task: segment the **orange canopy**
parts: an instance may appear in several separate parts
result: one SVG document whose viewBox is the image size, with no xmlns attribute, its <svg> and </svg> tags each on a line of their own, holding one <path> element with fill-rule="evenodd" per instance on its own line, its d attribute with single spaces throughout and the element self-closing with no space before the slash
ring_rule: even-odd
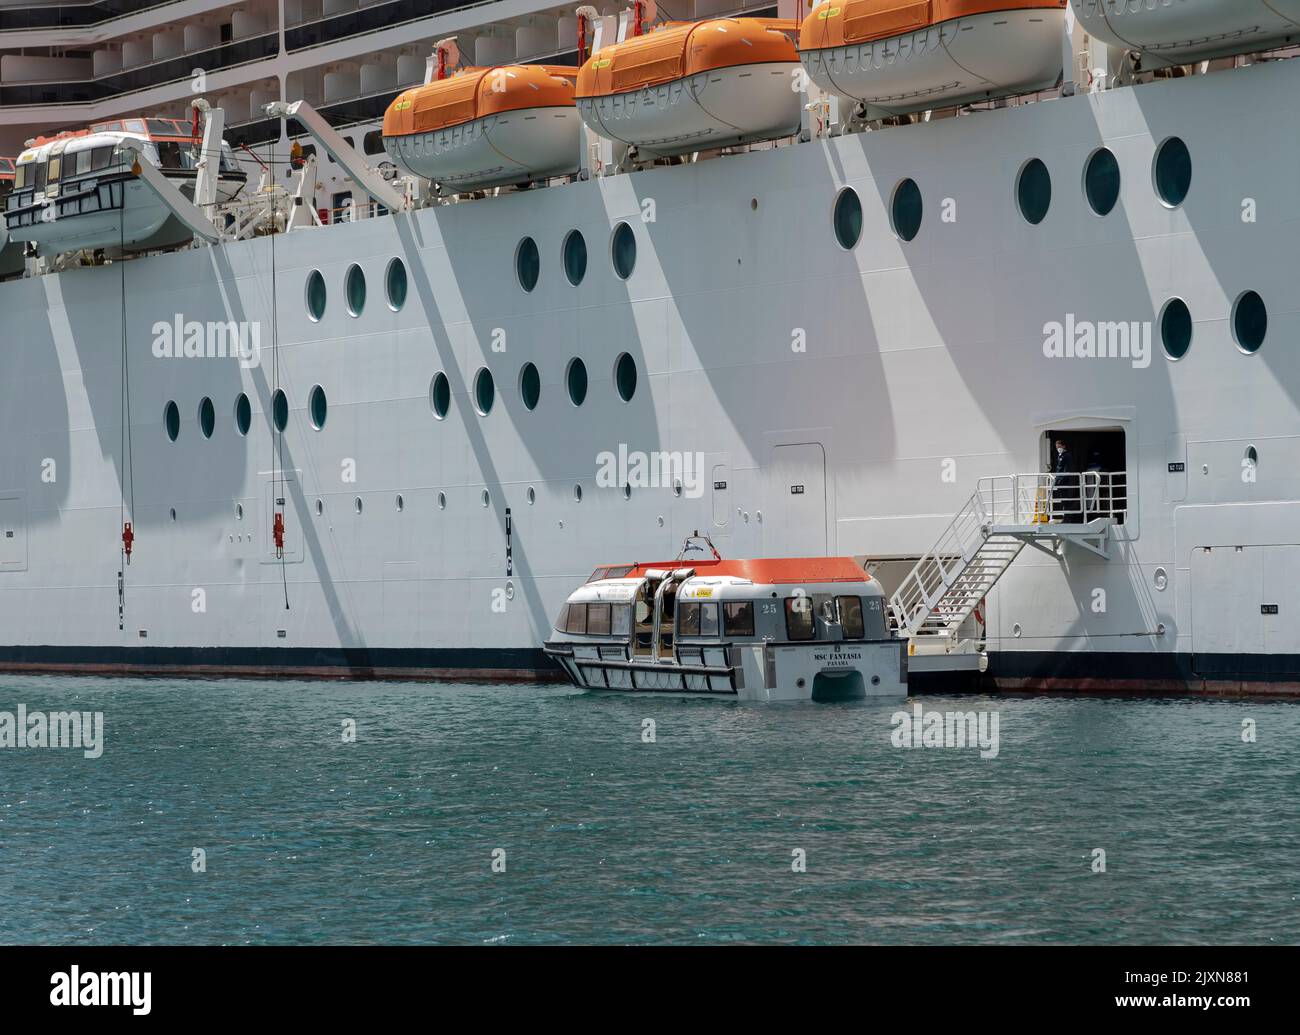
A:
<svg viewBox="0 0 1300 1035">
<path fill-rule="evenodd" d="M 1063 9 L 1069 0 L 822 0 L 804 20 L 799 35 L 799 50 L 821 49 L 877 40 L 913 31 L 961 17 L 1014 10 L 1037 9 Z"/>
<path fill-rule="evenodd" d="M 577 70 L 566 66 L 507 65 L 466 69 L 448 78 L 409 89 L 398 96 L 385 112 L 382 135 L 389 137 L 425 133 L 472 121 L 490 115 L 521 109 L 574 106 L 573 78 Z"/>
<path fill-rule="evenodd" d="M 578 72 L 575 96 L 579 98 L 603 96 L 628 92 L 714 69 L 773 62 L 798 63 L 798 54 L 787 32 L 794 32 L 795 22 L 742 17 L 683 23 L 670 23 L 650 33 L 607 46 L 592 55 Z"/>
</svg>

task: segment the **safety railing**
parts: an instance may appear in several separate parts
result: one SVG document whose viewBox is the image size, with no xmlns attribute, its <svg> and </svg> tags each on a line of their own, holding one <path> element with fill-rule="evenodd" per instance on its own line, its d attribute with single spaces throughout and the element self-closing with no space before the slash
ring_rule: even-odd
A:
<svg viewBox="0 0 1300 1035">
<path fill-rule="evenodd" d="M 990 524 L 1015 526 L 1056 523 L 1087 524 L 1100 518 L 1108 518 L 1122 524 L 1128 514 L 1127 472 L 1086 471 L 1078 473 L 1044 473 L 1005 475 L 980 479 L 976 495 L 981 500 Z"/>
</svg>

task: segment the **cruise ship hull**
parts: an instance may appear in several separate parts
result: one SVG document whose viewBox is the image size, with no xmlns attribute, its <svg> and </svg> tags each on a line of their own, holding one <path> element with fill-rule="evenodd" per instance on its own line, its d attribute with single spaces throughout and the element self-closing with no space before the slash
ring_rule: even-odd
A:
<svg viewBox="0 0 1300 1035">
<path fill-rule="evenodd" d="M 1300 203 L 1290 174 L 1300 163 L 1299 62 L 1278 63 L 843 137 L 0 284 L 10 365 L 0 409 L 0 667 L 15 669 L 346 676 L 559 677 L 540 651 L 562 602 L 600 562 L 670 554 L 693 529 L 707 529 L 725 557 L 852 555 L 865 561 L 921 557 L 984 476 L 1042 470 L 1053 433 L 1121 435 L 1129 508 L 1104 557 L 1070 545 L 1055 553 L 1026 549 L 987 597 L 988 687 L 1122 691 L 1295 692 L 1300 686 L 1300 374 L 1294 289 Z M 1147 360 L 1049 355 L 1048 327 L 1092 321 L 1154 326 Z M 161 327 L 236 323 L 258 327 L 259 360 L 183 354 Z M 642 451 L 687 457 L 682 488 L 601 483 L 602 456 Z M 1173 134 L 1185 140 L 1194 164 L 1193 190 L 1177 209 L 1153 196 L 1151 168 L 1157 145 Z M 1086 159 L 1102 144 L 1113 150 L 1123 174 L 1119 205 L 1104 219 L 1089 211 L 1079 184 Z M 1016 211 L 1016 174 L 1034 156 L 1049 168 L 1054 189 L 1047 217 L 1033 226 Z M 1253 355 L 1235 346 L 1229 326 L 1235 299 L 1251 289 L 1268 301 L 1268 339 Z M 1159 315 L 1170 297 L 1186 299 L 1195 322 L 1191 349 L 1175 362 L 1161 353 Z M 901 179 L 914 179 L 926 206 L 919 234 L 905 243 L 891 231 L 890 202 Z M 835 242 L 831 206 L 846 184 L 862 198 L 863 237 L 852 251 Z M 626 280 L 612 272 L 607 241 L 623 220 L 636 236 L 636 265 Z M 514 258 L 524 234 L 536 239 L 543 269 L 531 293 L 515 282 Z M 591 258 L 576 288 L 561 268 L 562 241 L 578 228 Z M 385 271 L 399 258 L 410 286 L 400 310 L 385 303 Z M 615 360 L 627 351 L 640 374 L 630 402 L 615 389 Z M 441 421 L 430 411 L 430 379 L 439 371 L 450 380 L 452 405 Z M 580 407 L 566 396 L 571 358 L 583 358 L 591 385 Z M 365 272 L 369 296 L 354 317 L 343 284 L 353 263 Z M 542 372 L 537 409 L 521 404 L 519 372 L 530 361 Z M 307 315 L 306 281 L 321 271 L 329 299 L 318 322 Z M 271 434 L 272 395 L 285 391 L 291 411 L 282 443 Z M 231 414 L 239 392 L 253 400 L 252 430 L 241 437 Z M 484 366 L 497 386 L 485 416 L 471 393 Z M 328 393 L 328 418 L 317 431 L 307 406 L 314 385 Z M 205 439 L 195 416 L 204 396 L 215 401 L 216 430 Z M 132 561 L 121 565 L 122 521 L 134 521 Z M 285 514 L 284 556 L 271 545 L 274 514 Z M 162 415 L 172 400 L 183 418 L 174 443 Z"/>
</svg>

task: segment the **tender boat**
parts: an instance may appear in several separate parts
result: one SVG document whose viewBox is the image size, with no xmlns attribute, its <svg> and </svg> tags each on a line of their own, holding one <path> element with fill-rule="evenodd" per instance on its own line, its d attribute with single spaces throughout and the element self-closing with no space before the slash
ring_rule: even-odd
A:
<svg viewBox="0 0 1300 1035">
<path fill-rule="evenodd" d="M 591 130 L 602 137 L 637 148 L 644 157 L 667 156 L 782 137 L 796 133 L 800 124 L 800 95 L 793 77 L 800 63 L 791 35 L 797 27 L 794 21 L 741 17 L 671 24 L 599 49 L 579 70 L 575 94 L 578 110 Z"/>
<path fill-rule="evenodd" d="M 0 220 L 0 278 L 12 276 L 22 271 L 24 264 L 22 243 L 9 240 L 7 228 Z M 15 177 L 15 166 L 14 159 L 7 157 L 0 157 L 0 211 L 2 211 L 7 197 L 12 190 Z"/>
<path fill-rule="evenodd" d="M 183 244 L 191 236 L 154 192 L 132 169 L 140 158 L 155 166 L 192 200 L 200 146 L 190 126 L 177 118 L 121 119 L 33 141 L 17 160 L 13 188 L 5 200 L 4 216 L 10 240 L 35 243 L 42 255 L 94 249 L 147 250 Z M 246 176 L 223 141 L 218 178 L 217 201 L 228 202 L 244 187 Z M 140 154 L 121 146 L 128 137 L 145 142 Z"/>
<path fill-rule="evenodd" d="M 461 191 L 524 183 L 573 174 L 578 170 L 580 121 L 574 105 L 574 68 L 564 66 L 508 65 L 470 69 L 404 91 L 387 109 L 383 124 L 383 147 L 392 161 L 406 172 Z"/>
<path fill-rule="evenodd" d="M 879 584 L 849 557 L 723 560 L 706 536 L 694 534 L 674 561 L 601 566 L 565 603 L 545 652 L 557 660 L 575 685 L 585 689 L 666 693 L 763 701 L 905 696 L 907 692 L 907 644 L 888 632 L 884 594 Z M 686 554 L 703 550 L 702 542 L 713 556 L 687 562 Z"/>
<path fill-rule="evenodd" d="M 1051 88 L 1062 79 L 1065 0 L 822 0 L 803 21 L 799 37 L 800 56 L 809 77 L 821 90 L 865 106 L 864 118 L 875 119 Z"/>
<path fill-rule="evenodd" d="M 1116 3 L 1112 0 L 1071 0 L 1081 27 L 1091 36 L 1117 47 L 1138 52 L 1145 67 L 1159 67 L 1300 42 L 1300 0 L 1202 0 L 1173 3 Z"/>
</svg>

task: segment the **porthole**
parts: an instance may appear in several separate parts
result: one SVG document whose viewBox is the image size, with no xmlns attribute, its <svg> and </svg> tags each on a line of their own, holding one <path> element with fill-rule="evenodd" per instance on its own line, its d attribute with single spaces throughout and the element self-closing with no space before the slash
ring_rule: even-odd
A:
<svg viewBox="0 0 1300 1035">
<path fill-rule="evenodd" d="M 625 222 L 621 222 L 616 226 L 611 238 L 611 259 L 615 272 L 619 278 L 625 280 L 629 279 L 634 269 L 636 260 L 636 239 L 631 227 Z"/>
<path fill-rule="evenodd" d="M 490 505 L 490 493 L 486 489 L 481 492 L 481 505 L 486 508 Z"/>
<path fill-rule="evenodd" d="M 173 401 L 169 401 L 164 408 L 164 424 L 167 435 L 170 441 L 175 442 L 178 437 L 180 429 L 180 415 L 178 405 Z"/>
<path fill-rule="evenodd" d="M 923 216 L 923 201 L 921 193 L 915 181 L 909 178 L 901 181 L 895 189 L 891 204 L 891 218 L 894 231 L 902 240 L 911 242 L 919 232 Z"/>
<path fill-rule="evenodd" d="M 536 500 L 536 493 L 534 488 L 530 486 L 527 491 L 526 498 L 529 505 L 534 505 Z"/>
<path fill-rule="evenodd" d="M 1232 314 L 1232 326 L 1234 338 L 1239 348 L 1245 353 L 1254 353 L 1262 346 L 1267 332 L 1268 316 L 1265 305 L 1260 295 L 1253 291 L 1246 291 L 1234 303 Z"/>
<path fill-rule="evenodd" d="M 622 489 L 623 498 L 626 500 L 630 500 L 632 493 L 631 484 L 625 483 Z"/>
<path fill-rule="evenodd" d="M 1084 183 L 1085 195 L 1089 205 L 1096 214 L 1104 216 L 1112 211 L 1119 198 L 1121 179 L 1120 168 L 1114 153 L 1103 147 L 1093 152 L 1086 164 L 1084 174 Z"/>
<path fill-rule="evenodd" d="M 444 492 L 438 492 L 438 506 L 440 510 L 445 510 L 447 505 L 447 499 Z"/>
<path fill-rule="evenodd" d="M 1050 207 L 1052 192 L 1051 176 L 1046 166 L 1039 158 L 1032 158 L 1023 166 L 1017 180 L 1017 201 L 1022 215 L 1026 221 L 1032 225 L 1039 225 L 1046 216 Z"/>
<path fill-rule="evenodd" d="M 305 289 L 306 305 L 310 318 L 315 322 L 320 321 L 324 315 L 327 298 L 326 285 L 322 274 L 317 270 L 312 270 L 307 279 Z"/>
<path fill-rule="evenodd" d="M 235 511 L 236 521 L 243 521 L 244 512 L 242 504 L 236 504 Z"/>
<path fill-rule="evenodd" d="M 398 513 L 404 512 L 404 497 L 399 493 L 395 498 L 395 507 Z"/>
<path fill-rule="evenodd" d="M 517 277 L 521 287 L 527 292 L 531 292 L 535 287 L 538 281 L 540 273 L 540 260 L 538 248 L 532 237 L 524 237 L 516 248 L 515 262 Z"/>
<path fill-rule="evenodd" d="M 200 402 L 198 410 L 198 421 L 201 433 L 205 439 L 211 439 L 215 429 L 215 407 L 210 397 L 204 397 Z"/>
<path fill-rule="evenodd" d="M 315 385 L 312 389 L 309 396 L 309 411 L 311 423 L 314 429 L 319 430 L 323 428 L 327 414 L 327 400 L 323 388 L 319 385 Z"/>
<path fill-rule="evenodd" d="M 318 517 L 323 516 L 323 499 L 317 498 L 315 502 L 315 512 Z"/>
<path fill-rule="evenodd" d="M 1253 445 L 1249 445 L 1246 449 L 1243 455 L 1243 462 L 1251 468 L 1258 466 L 1258 453 L 1257 448 Z"/>
<path fill-rule="evenodd" d="M 173 506 L 169 511 L 169 516 L 171 521 L 174 522 L 177 520 L 177 511 Z"/>
<path fill-rule="evenodd" d="M 566 277 L 571 285 L 575 286 L 579 285 L 585 276 L 587 261 L 587 250 L 584 237 L 580 231 L 573 229 L 564 239 L 562 250 L 562 259 Z"/>
<path fill-rule="evenodd" d="M 404 305 L 407 295 L 408 284 L 405 266 L 399 258 L 393 258 L 388 265 L 385 278 L 388 306 L 394 311 L 400 311 Z"/>
<path fill-rule="evenodd" d="M 541 390 L 540 377 L 538 370 L 534 364 L 530 362 L 525 364 L 521 370 L 519 390 L 522 401 L 526 409 L 530 411 L 534 410 L 538 404 Z"/>
<path fill-rule="evenodd" d="M 278 431 L 282 432 L 286 429 L 289 413 L 289 408 L 286 395 L 283 390 L 277 389 L 274 393 L 272 399 L 272 413 L 274 425 Z"/>
<path fill-rule="evenodd" d="M 246 436 L 250 430 L 252 417 L 251 404 L 246 394 L 240 393 L 236 400 L 234 414 L 237 430 L 241 436 Z"/>
<path fill-rule="evenodd" d="M 629 353 L 623 353 L 616 359 L 614 374 L 616 389 L 621 399 L 625 402 L 630 401 L 635 393 L 638 378 L 636 365 Z"/>
<path fill-rule="evenodd" d="M 362 498 L 358 496 L 354 500 L 354 510 L 357 515 L 361 515 L 363 511 L 363 503 Z"/>
<path fill-rule="evenodd" d="M 581 503 L 583 495 L 582 487 L 581 484 L 575 484 L 573 490 L 573 498 L 576 503 Z"/>
<path fill-rule="evenodd" d="M 434 376 L 431 382 L 429 395 L 431 408 L 436 418 L 440 420 L 445 418 L 449 409 L 451 397 L 449 381 L 444 373 L 440 372 Z"/>
<path fill-rule="evenodd" d="M 846 187 L 840 191 L 835 201 L 833 211 L 833 227 L 836 238 L 841 247 L 847 250 L 853 249 L 860 239 L 863 223 L 862 208 L 859 196 L 852 188 Z"/>
<path fill-rule="evenodd" d="M 580 358 L 575 358 L 569 363 L 566 375 L 566 382 L 569 397 L 574 406 L 582 406 L 587 393 L 588 381 L 585 365 Z"/>
<path fill-rule="evenodd" d="M 1167 302 L 1162 311 L 1160 318 L 1160 329 L 1163 346 L 1168 357 L 1175 360 L 1180 359 L 1188 352 L 1192 340 L 1193 326 L 1191 314 L 1185 302 L 1177 297 Z"/>
<path fill-rule="evenodd" d="M 683 485 L 680 479 L 674 480 L 673 489 L 674 497 L 680 498 L 683 493 Z"/>
<path fill-rule="evenodd" d="M 345 294 L 348 312 L 354 317 L 360 316 L 364 308 L 366 297 L 366 286 L 364 273 L 359 265 L 354 264 L 348 268 L 345 278 Z"/>
<path fill-rule="evenodd" d="M 495 387 L 493 378 L 490 371 L 486 367 L 480 369 L 477 373 L 474 380 L 475 407 L 480 416 L 485 416 L 490 413 L 495 399 Z"/>
<path fill-rule="evenodd" d="M 1181 205 L 1189 193 L 1192 175 L 1192 160 L 1186 144 L 1179 137 L 1170 137 L 1163 142 L 1157 150 L 1153 166 L 1153 181 L 1155 190 L 1162 203 L 1171 208 Z"/>
</svg>

